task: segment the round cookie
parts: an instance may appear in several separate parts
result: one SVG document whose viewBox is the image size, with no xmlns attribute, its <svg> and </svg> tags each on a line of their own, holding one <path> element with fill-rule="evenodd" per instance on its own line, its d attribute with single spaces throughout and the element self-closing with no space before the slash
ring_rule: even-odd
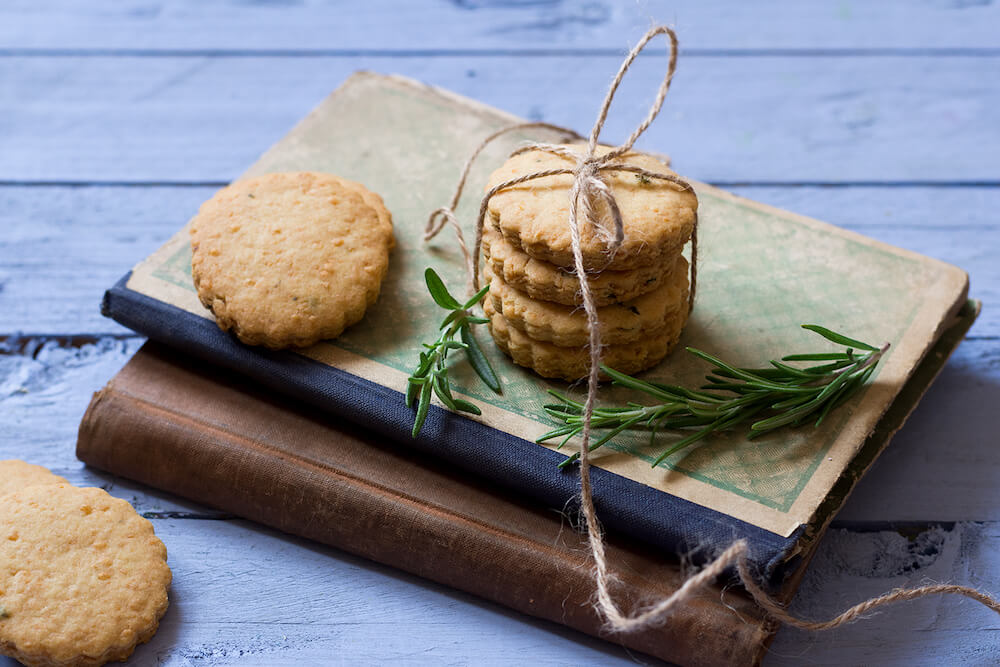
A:
<svg viewBox="0 0 1000 667">
<path fill-rule="evenodd" d="M 2 460 L 0 464 L 0 497 L 28 486 L 52 484 L 68 484 L 68 481 L 60 476 L 54 474 L 44 467 L 18 460 Z"/>
<path fill-rule="evenodd" d="M 683 257 L 678 257 L 670 279 L 661 283 L 660 288 L 627 302 L 598 307 L 602 342 L 608 345 L 627 344 L 660 331 L 671 321 L 680 318 L 687 310 L 688 289 L 687 262 Z M 491 275 L 489 294 L 495 311 L 502 314 L 507 323 L 533 339 L 565 347 L 587 346 L 589 339 L 586 313 L 582 307 L 562 305 L 533 299 L 511 287 L 496 275 Z"/>
<path fill-rule="evenodd" d="M 345 328 L 360 320 L 377 297 L 388 266 L 388 253 L 393 244 L 392 226 L 350 185 L 331 175 L 304 172 L 266 175 L 233 183 L 204 203 L 190 225 L 192 248 L 192 274 L 201 302 L 212 311 L 220 328 L 233 331 L 242 342 L 274 348 L 300 347 L 338 336 Z"/>
<path fill-rule="evenodd" d="M 602 175 L 616 199 L 624 221 L 624 242 L 613 256 L 608 256 L 605 242 L 596 234 L 594 225 L 581 221 L 581 247 L 586 270 L 625 270 L 656 264 L 661 258 L 676 255 L 691 236 L 696 216 L 697 198 L 693 191 L 684 189 L 670 182 L 638 177 L 636 173 L 604 171 Z M 507 241 L 534 258 L 564 267 L 573 266 L 569 223 L 569 194 L 573 178 L 569 174 L 539 178 L 497 192 L 489 202 L 490 219 Z M 574 166 L 574 162 L 566 157 L 535 150 L 513 156 L 490 176 L 487 190 L 513 178 L 544 170 Z M 674 174 L 664 163 L 649 155 L 628 152 L 617 161 L 664 174 Z M 605 219 L 609 218 L 606 203 L 599 201 L 595 207 L 597 215 Z M 599 146 L 599 154 L 611 149 Z M 569 146 L 574 150 L 584 150 L 579 146 Z"/>
<path fill-rule="evenodd" d="M 482 244 L 484 256 L 494 275 L 502 277 L 507 284 L 525 293 L 532 298 L 567 305 L 583 305 L 579 281 L 573 271 L 534 258 L 514 247 L 491 225 L 484 225 Z M 656 263 L 624 271 L 604 271 L 588 275 L 591 291 L 598 307 L 626 301 L 658 288 L 662 281 L 668 278 L 674 266 L 674 259 L 665 257 Z"/>
<path fill-rule="evenodd" d="M 381 196 L 370 190 L 360 183 L 332 175 L 326 175 L 329 177 L 337 180 L 346 188 L 360 195 L 365 204 L 375 211 L 382 225 L 390 235 L 389 244 L 390 251 L 395 245 L 395 239 L 393 235 L 392 217 L 391 212 L 387 209 Z"/>
<path fill-rule="evenodd" d="M 150 640 L 168 606 L 168 589 L 172 578 L 164 545 L 154 534 L 152 524 L 138 515 L 126 501 L 117 499 L 98 488 L 78 488 L 67 485 L 29 486 L 6 496 L 0 504 L 0 652 L 31 666 L 94 666 L 129 657 L 137 644 Z"/>
<path fill-rule="evenodd" d="M 489 327 L 497 346 L 517 364 L 531 369 L 543 377 L 571 381 L 575 381 L 588 376 L 590 365 L 589 349 L 585 347 L 560 347 L 547 342 L 533 340 L 517 329 L 509 325 L 502 315 L 496 312 L 489 298 L 483 301 L 484 310 L 490 320 Z M 609 345 L 602 348 L 602 363 L 627 374 L 633 374 L 652 367 L 661 361 L 676 345 L 687 316 L 686 308 L 681 317 L 671 322 L 661 331 L 629 344 L 621 345 Z"/>
</svg>

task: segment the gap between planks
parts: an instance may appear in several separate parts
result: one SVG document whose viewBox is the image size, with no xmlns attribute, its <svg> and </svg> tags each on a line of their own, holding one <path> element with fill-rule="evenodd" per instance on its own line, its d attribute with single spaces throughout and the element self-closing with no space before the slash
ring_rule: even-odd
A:
<svg viewBox="0 0 1000 667">
<path fill-rule="evenodd" d="M 0 48 L 0 57 L 66 57 L 79 58 L 94 57 L 175 58 L 250 58 L 377 57 L 394 58 L 475 57 L 539 58 L 554 57 L 622 56 L 628 51 L 623 48 L 524 48 L 507 49 L 497 48 L 473 49 L 332 49 L 324 48 L 302 49 L 287 48 L 267 49 L 226 49 L 204 48 L 181 49 L 103 48 Z M 819 49 L 791 48 L 746 48 L 738 49 L 704 48 L 680 49 L 680 57 L 786 57 L 809 58 L 841 57 L 845 58 L 914 57 L 1000 57 L 1000 48 L 839 48 Z M 639 57 L 653 57 L 649 53 Z"/>
<path fill-rule="evenodd" d="M 1000 188 L 1000 180 L 957 180 L 869 180 L 847 181 L 818 180 L 810 181 L 754 180 L 709 180 L 706 184 L 721 188 L 918 188 Z M 196 181 L 182 180 L 173 181 L 167 180 L 88 180 L 0 179 L 0 187 L 36 187 L 101 188 L 121 187 L 126 188 L 156 187 L 171 188 L 225 187 L 231 181 L 221 180 L 200 180 Z"/>
</svg>

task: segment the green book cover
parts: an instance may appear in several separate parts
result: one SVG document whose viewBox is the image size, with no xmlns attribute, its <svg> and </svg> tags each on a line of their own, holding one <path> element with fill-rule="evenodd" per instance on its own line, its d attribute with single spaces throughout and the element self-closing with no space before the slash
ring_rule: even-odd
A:
<svg viewBox="0 0 1000 667">
<path fill-rule="evenodd" d="M 700 204 L 697 304 L 676 351 L 642 377 L 687 386 L 701 385 L 707 364 L 683 351 L 684 346 L 696 347 L 740 366 L 759 366 L 786 353 L 822 350 L 827 343 L 798 325 L 813 322 L 872 343 L 892 344 L 867 389 L 836 411 L 820 428 L 784 429 L 748 442 L 742 430 L 728 433 L 651 465 L 673 436 L 663 433 L 651 448 L 647 432 L 620 437 L 594 454 L 593 464 L 642 485 L 749 524 L 783 539 L 815 534 L 839 506 L 853 484 L 915 404 L 975 316 L 975 309 L 966 305 L 968 275 L 955 267 L 810 219 L 740 198 L 710 186 L 694 183 Z M 484 136 L 519 119 L 441 90 L 398 77 L 360 73 L 351 78 L 248 170 L 246 176 L 282 171 L 324 171 L 358 181 L 382 195 L 393 216 L 397 242 L 381 296 L 362 321 L 340 337 L 296 353 L 396 391 L 403 391 L 422 342 L 434 339 L 443 312 L 429 300 L 422 276 L 430 265 L 457 291 L 466 283 L 461 253 L 447 230 L 429 244 L 421 239 L 429 212 L 448 202 L 465 159 Z M 503 382 L 503 395 L 496 395 L 463 363 L 451 371 L 455 392 L 483 409 L 480 417 L 459 416 L 530 442 L 555 425 L 542 411 L 551 387 L 582 397 L 586 387 L 548 381 L 514 364 L 493 346 L 484 327 L 480 338 Z M 184 229 L 132 271 L 126 288 L 201 318 L 212 318 L 199 302 L 191 281 L 188 231 Z M 520 142 L 556 138 L 543 132 L 510 137 L 489 147 L 476 164 L 458 214 L 470 239 L 480 196 L 488 176 Z M 600 401 L 624 402 L 634 397 L 620 388 L 602 387 Z M 939 354 L 916 372 L 935 343 Z M 654 146 L 650 150 L 668 154 L 670 146 Z"/>
</svg>

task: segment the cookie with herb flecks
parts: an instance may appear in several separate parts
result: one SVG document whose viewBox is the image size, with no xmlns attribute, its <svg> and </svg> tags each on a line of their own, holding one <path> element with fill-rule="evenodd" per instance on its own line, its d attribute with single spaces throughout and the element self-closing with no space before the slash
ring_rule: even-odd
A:
<svg viewBox="0 0 1000 667">
<path fill-rule="evenodd" d="M 585 269 L 590 270 L 628 270 L 664 262 L 662 258 L 675 256 L 690 238 L 694 227 L 698 202 L 694 191 L 676 184 L 627 171 L 603 171 L 602 177 L 614 196 L 623 218 L 624 241 L 614 254 L 609 254 L 609 247 L 592 223 L 581 221 L 581 247 Z M 501 190 L 491 198 L 488 206 L 489 220 L 510 244 L 534 258 L 563 267 L 573 267 L 570 231 L 568 222 L 573 175 L 561 174 L 532 180 Z M 490 176 L 487 189 L 521 176 L 552 169 L 571 168 L 576 164 L 570 158 L 533 149 L 511 157 Z M 615 162 L 662 174 L 675 175 L 664 163 L 652 156 L 638 153 L 626 153 Z M 611 220 L 607 204 L 600 199 L 595 206 L 595 213 L 600 219 Z M 599 146 L 598 153 L 607 152 L 609 148 Z M 583 147 L 569 146 L 571 150 L 581 151 Z"/>
<path fill-rule="evenodd" d="M 532 298 L 567 305 L 582 305 L 580 282 L 573 271 L 532 257 L 511 245 L 489 224 L 484 226 L 482 247 L 484 258 L 495 276 L 499 276 L 510 286 L 523 292 Z M 620 271 L 609 270 L 588 274 L 588 282 L 596 304 L 602 306 L 627 301 L 657 289 L 665 280 L 669 280 L 676 264 L 675 257 L 664 257 L 656 263 L 630 270 Z"/>
<path fill-rule="evenodd" d="M 29 486 L 4 496 L 0 508 L 0 652 L 33 667 L 95 666 L 129 657 L 138 645 L 152 638 L 168 605 L 168 589 L 172 578 L 164 545 L 155 535 L 152 524 L 138 515 L 127 501 L 114 498 L 101 489 L 58 485 Z"/>
<path fill-rule="evenodd" d="M 563 347 L 531 338 L 513 326 L 494 308 L 492 300 L 488 298 L 483 301 L 483 308 L 490 321 L 489 328 L 497 346 L 517 364 L 531 369 L 543 377 L 573 381 L 586 377 L 590 368 L 590 355 L 587 346 Z M 675 347 L 688 316 L 685 308 L 682 316 L 670 322 L 660 331 L 630 343 L 602 346 L 602 362 L 615 369 L 627 374 L 633 374 L 655 366 Z"/>
<path fill-rule="evenodd" d="M 609 345 L 620 345 L 633 342 L 643 338 L 654 338 L 672 322 L 686 317 L 688 306 L 688 291 L 687 262 L 682 256 L 674 260 L 677 266 L 670 271 L 670 279 L 661 283 L 658 289 L 622 303 L 614 303 L 598 307 L 602 343 Z M 535 340 L 549 342 L 561 347 L 576 347 L 588 345 L 589 333 L 586 314 L 583 308 L 533 299 L 507 284 L 503 279 L 489 271 L 483 273 L 490 281 L 490 297 L 493 307 L 513 327 Z"/>
<path fill-rule="evenodd" d="M 220 327 L 231 331 L 245 343 L 277 348 L 308 346 L 320 340 L 334 338 L 362 318 L 367 308 L 377 300 L 394 242 L 391 217 L 378 196 L 355 183 L 331 175 L 308 172 L 270 174 L 233 183 L 205 202 L 191 223 L 192 273 L 201 302 L 212 311 Z"/>
</svg>

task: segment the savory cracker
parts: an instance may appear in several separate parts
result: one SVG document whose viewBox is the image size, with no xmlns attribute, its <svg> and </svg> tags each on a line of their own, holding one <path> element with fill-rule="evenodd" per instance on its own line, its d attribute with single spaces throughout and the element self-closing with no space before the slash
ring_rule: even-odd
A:
<svg viewBox="0 0 1000 667">
<path fill-rule="evenodd" d="M 669 322 L 679 319 L 687 310 L 688 289 L 687 262 L 683 257 L 678 257 L 667 281 L 662 282 L 659 288 L 626 302 L 601 306 L 597 310 L 601 328 L 602 343 L 609 345 L 626 344 L 654 335 L 664 329 Z M 586 312 L 579 306 L 569 306 L 533 299 L 510 286 L 501 278 L 488 272 L 483 273 L 491 278 L 489 296 L 495 311 L 501 313 L 509 325 L 521 331 L 534 340 L 549 342 L 562 347 L 577 347 L 587 345 L 589 338 Z"/>
<path fill-rule="evenodd" d="M 496 312 L 490 299 L 485 299 L 483 303 L 484 310 L 490 320 L 489 326 L 496 345 L 517 364 L 530 368 L 543 377 L 575 381 L 587 376 L 590 368 L 590 355 L 588 347 L 560 347 L 548 342 L 534 340 L 509 324 L 500 313 Z M 627 374 L 633 374 L 657 365 L 676 345 L 688 313 L 684 308 L 682 316 L 669 323 L 663 330 L 628 344 L 618 345 L 609 345 L 602 347 L 602 363 Z"/>
<path fill-rule="evenodd" d="M 306 172 L 270 174 L 233 183 L 205 202 L 191 223 L 192 273 L 201 302 L 212 311 L 220 328 L 232 330 L 242 342 L 276 348 L 303 346 L 338 336 L 345 328 L 360 320 L 377 298 L 388 266 L 388 253 L 394 243 L 390 216 L 373 193 L 366 196 L 375 206 L 367 204 L 357 185 L 330 175 Z"/>
<path fill-rule="evenodd" d="M 126 659 L 138 644 L 150 640 L 166 610 L 171 574 L 166 562 L 166 548 L 154 534 L 152 523 L 139 516 L 127 501 L 114 498 L 99 488 L 79 488 L 63 484 L 26 487 L 5 496 L 0 504 L 0 652 L 31 666 L 60 667 L 101 665 L 106 662 Z"/>
<path fill-rule="evenodd" d="M 500 277 L 510 286 L 523 292 L 532 298 L 567 305 L 582 305 L 582 297 L 580 283 L 573 271 L 532 257 L 511 245 L 492 225 L 486 224 L 483 231 L 482 243 L 484 259 L 495 275 Z M 588 281 L 595 303 L 600 306 L 627 301 L 656 289 L 668 278 L 676 263 L 674 257 L 665 256 L 656 263 L 624 271 L 609 270 L 588 274 Z"/>
<path fill-rule="evenodd" d="M 18 460 L 2 460 L 0 464 L 0 497 L 17 490 L 29 486 L 52 484 L 68 484 L 67 480 L 60 476 L 54 474 L 44 467 Z"/>
<path fill-rule="evenodd" d="M 587 270 L 625 270 L 662 263 L 662 258 L 676 255 L 691 236 L 694 227 L 698 202 L 694 192 L 670 182 L 649 178 L 632 172 L 607 170 L 600 174 L 611 190 L 621 212 L 624 228 L 624 241 L 613 255 L 591 222 L 580 220 L 581 243 L 584 265 Z M 565 174 L 534 179 L 502 190 L 491 198 L 488 206 L 490 222 L 498 229 L 506 240 L 532 257 L 563 267 L 573 267 L 570 231 L 568 222 L 573 175 Z M 511 157 L 490 176 L 487 189 L 509 180 L 536 172 L 574 166 L 574 162 L 567 157 L 537 150 L 531 150 Z M 615 162 L 639 167 L 651 172 L 675 175 L 664 163 L 649 155 L 629 152 Z M 599 200 L 595 205 L 595 213 L 601 219 L 611 221 L 606 202 Z M 608 147 L 598 147 L 598 154 L 609 151 Z M 575 151 L 584 150 L 578 146 L 568 146 Z"/>
</svg>

